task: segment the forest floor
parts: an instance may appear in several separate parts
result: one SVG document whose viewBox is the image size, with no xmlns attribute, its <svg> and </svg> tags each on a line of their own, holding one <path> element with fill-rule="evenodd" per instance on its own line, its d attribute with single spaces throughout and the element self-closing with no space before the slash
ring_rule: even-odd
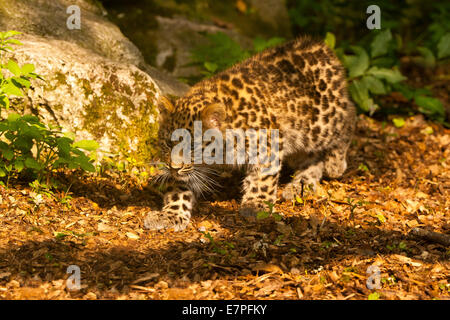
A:
<svg viewBox="0 0 450 320">
<path fill-rule="evenodd" d="M 202 202 L 185 232 L 151 232 L 143 228 L 143 219 L 148 211 L 158 208 L 160 196 L 151 186 L 140 183 L 134 178 L 111 174 L 105 177 L 68 175 L 64 176 L 67 186 L 71 185 L 69 197 L 65 193 L 37 194 L 30 187 L 11 182 L 8 188 L 0 186 L 0 299 L 369 299 L 450 299 L 450 245 L 410 234 L 415 227 L 440 233 L 444 239 L 450 237 L 450 130 L 417 116 L 408 118 L 400 129 L 390 122 L 380 122 L 361 115 L 355 138 L 349 153 L 349 168 L 341 179 L 323 180 L 316 194 L 306 195 L 296 203 L 278 202 L 274 208 L 284 217 L 280 220 L 270 217 L 252 222 L 241 219 L 238 213 L 238 184 L 227 186 L 221 192 L 229 198 Z M 81 273 L 81 290 L 70 291 L 67 285 L 69 265 L 79 266 Z"/>
</svg>

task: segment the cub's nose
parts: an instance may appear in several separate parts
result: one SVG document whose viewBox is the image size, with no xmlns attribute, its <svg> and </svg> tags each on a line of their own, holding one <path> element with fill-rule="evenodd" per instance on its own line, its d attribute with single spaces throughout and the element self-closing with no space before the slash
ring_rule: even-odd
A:
<svg viewBox="0 0 450 320">
<path fill-rule="evenodd" d="M 171 161 L 169 164 L 170 169 L 174 170 L 178 170 L 182 168 L 183 167 L 183 163 L 181 162 L 175 162 Z"/>
<path fill-rule="evenodd" d="M 175 170 L 179 170 L 183 168 L 187 162 L 188 159 L 182 155 L 171 154 L 169 161 L 168 161 L 170 169 Z"/>
</svg>

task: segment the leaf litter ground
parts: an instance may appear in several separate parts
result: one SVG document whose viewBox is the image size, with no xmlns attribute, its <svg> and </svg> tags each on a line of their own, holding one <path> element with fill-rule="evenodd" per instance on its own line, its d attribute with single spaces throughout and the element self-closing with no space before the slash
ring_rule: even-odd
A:
<svg viewBox="0 0 450 320">
<path fill-rule="evenodd" d="M 160 195 L 152 186 L 142 184 L 132 177 L 110 174 L 104 177 L 67 174 L 63 176 L 71 192 L 67 201 L 60 201 L 65 193 L 50 196 L 34 193 L 29 187 L 14 183 L 7 188 L 0 186 L 0 299 L 369 299 L 450 299 L 450 246 L 412 235 L 413 228 L 437 232 L 446 237 L 450 237 L 450 131 L 419 116 L 407 118 L 402 128 L 361 116 L 355 138 L 349 153 L 349 168 L 341 180 L 323 180 L 316 194 L 305 194 L 295 202 L 278 202 L 274 209 L 283 216 L 281 220 L 270 217 L 254 221 L 242 220 L 237 213 L 239 200 L 239 182 L 227 183 L 217 196 L 201 202 L 190 226 L 183 232 L 150 232 L 142 227 L 146 211 L 157 209 L 160 204 Z M 81 269 L 81 290 L 71 292 L 67 286 L 67 267 L 75 264 Z M 380 272 L 378 288 L 368 289 L 367 280 L 377 286 L 375 273 L 367 272 L 370 266 L 377 266 Z"/>
</svg>

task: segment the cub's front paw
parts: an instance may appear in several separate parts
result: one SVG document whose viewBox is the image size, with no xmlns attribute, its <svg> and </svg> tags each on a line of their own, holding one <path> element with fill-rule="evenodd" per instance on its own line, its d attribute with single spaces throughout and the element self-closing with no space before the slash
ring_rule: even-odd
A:
<svg viewBox="0 0 450 320">
<path fill-rule="evenodd" d="M 165 214 L 164 212 L 156 211 L 151 211 L 144 219 L 144 227 L 150 230 L 163 230 L 172 228 L 176 231 L 181 231 L 185 229 L 189 224 L 189 220 L 185 217 L 178 217 L 171 215 Z"/>
</svg>

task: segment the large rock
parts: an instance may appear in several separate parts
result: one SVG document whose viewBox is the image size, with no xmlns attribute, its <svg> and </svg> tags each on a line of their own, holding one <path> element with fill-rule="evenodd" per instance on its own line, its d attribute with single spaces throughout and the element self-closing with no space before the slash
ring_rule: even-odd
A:
<svg viewBox="0 0 450 320">
<path fill-rule="evenodd" d="M 271 26 L 276 33 L 281 36 L 288 38 L 291 36 L 291 27 L 290 20 L 288 12 L 286 5 L 286 0 L 250 0 L 251 6 L 255 9 L 256 13 L 261 21 Z"/>
<path fill-rule="evenodd" d="M 95 139 L 100 143 L 102 154 L 109 153 L 131 156 L 138 161 L 147 162 L 154 154 L 154 144 L 158 127 L 157 118 L 156 100 L 160 94 L 182 95 L 188 87 L 146 65 L 139 51 L 120 31 L 117 27 L 104 18 L 103 8 L 84 0 L 0 0 L 0 30 L 17 30 L 24 33 L 17 38 L 25 45 L 17 46 L 13 56 L 20 64 L 33 63 L 36 67 L 36 72 L 45 77 L 46 83 L 39 80 L 34 82 L 27 98 L 16 101 L 15 107 L 24 111 L 37 113 L 44 121 L 57 123 L 65 129 L 75 133 L 78 139 Z M 81 9 L 81 30 L 68 30 L 66 22 L 69 16 L 66 11 L 70 5 L 78 5 Z"/>
<path fill-rule="evenodd" d="M 191 56 L 193 50 L 199 46 L 209 44 L 207 34 L 224 33 L 245 48 L 251 47 L 251 40 L 235 31 L 219 27 L 212 24 L 191 21 L 179 16 L 171 18 L 159 16 L 155 17 L 158 27 L 154 30 L 148 31 L 156 41 L 157 47 L 156 66 L 166 69 L 174 76 L 178 78 L 189 78 L 202 76 L 201 69 L 197 66 L 193 66 Z"/>
</svg>

